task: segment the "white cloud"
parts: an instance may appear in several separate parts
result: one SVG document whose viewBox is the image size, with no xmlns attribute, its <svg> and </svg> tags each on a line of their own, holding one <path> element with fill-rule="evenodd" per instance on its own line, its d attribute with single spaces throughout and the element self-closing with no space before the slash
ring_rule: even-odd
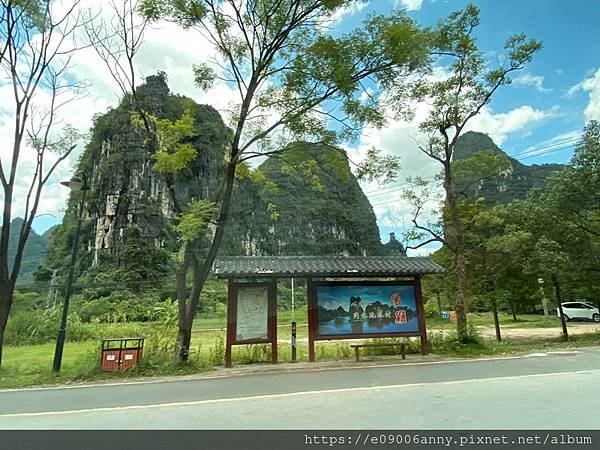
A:
<svg viewBox="0 0 600 450">
<path fill-rule="evenodd" d="M 346 17 L 353 16 L 361 12 L 368 6 L 369 2 L 368 1 L 360 2 L 362 1 L 357 1 L 352 3 L 345 5 L 337 9 L 330 19 L 330 25 L 334 26 L 342 22 Z"/>
<path fill-rule="evenodd" d="M 524 105 L 504 113 L 493 114 L 489 107 L 484 107 L 481 112 L 470 121 L 465 130 L 484 132 L 489 135 L 497 145 L 501 145 L 506 139 L 508 134 L 524 130 L 535 123 L 539 123 L 558 114 L 558 108 L 554 107 L 548 111 L 536 109 L 529 105 Z"/>
<path fill-rule="evenodd" d="M 163 71 L 167 73 L 172 92 L 188 96 L 200 103 L 208 103 L 220 111 L 225 119 L 232 102 L 239 98 L 233 88 L 223 83 L 216 83 L 208 92 L 201 92 L 194 84 L 192 64 L 206 61 L 216 56 L 216 52 L 196 30 L 185 30 L 173 23 L 161 22 L 146 29 L 144 42 L 135 60 L 137 84 L 143 83 L 144 77 Z M 90 85 L 84 96 L 67 105 L 61 110 L 60 119 L 63 124 L 69 123 L 82 132 L 86 132 L 91 128 L 93 115 L 105 112 L 117 103 L 121 94 L 110 73 L 92 48 L 85 48 L 74 53 L 68 76 L 74 79 L 88 81 Z M 68 196 L 68 190 L 59 185 L 58 181 L 71 175 L 77 160 L 83 149 L 83 141 L 69 159 L 60 165 L 43 192 L 38 214 L 56 214 L 63 210 Z M 13 112 L 11 84 L 5 81 L 3 73 L 0 83 L 0 98 L 7 99 L 0 108 L 0 155 L 3 161 L 10 159 L 12 154 Z M 35 151 L 24 144 L 21 154 L 16 187 L 13 198 L 14 203 L 13 216 L 22 216 L 27 192 L 36 156 Z M 112 15 L 111 8 L 98 9 L 98 3 L 94 0 L 82 0 L 80 10 L 91 8 L 100 14 L 109 23 Z M 50 97 L 47 92 L 39 89 L 36 98 L 36 107 L 49 106 Z M 72 3 L 67 0 L 59 0 L 54 5 L 57 11 L 66 9 Z M 49 155 L 47 167 L 54 157 Z M 80 30 L 79 41 L 83 36 L 83 30 Z"/>
<path fill-rule="evenodd" d="M 396 5 L 397 5 L 402 7 L 409 11 L 413 11 L 420 10 L 422 6 L 423 0 L 397 0 L 395 1 Z"/>
<path fill-rule="evenodd" d="M 542 93 L 551 92 L 552 89 L 544 87 L 543 84 L 546 77 L 539 75 L 534 75 L 530 73 L 525 73 L 513 79 L 513 83 L 518 85 L 525 86 L 534 87 L 538 92 Z"/>
<path fill-rule="evenodd" d="M 418 141 L 425 141 L 419 129 L 419 125 L 428 115 L 430 107 L 427 103 L 412 104 L 414 115 L 413 120 L 389 120 L 383 129 L 365 128 L 356 147 L 347 149 L 350 158 L 355 162 L 360 162 L 370 148 L 375 147 L 385 153 L 401 157 L 401 169 L 396 182 L 386 186 L 379 186 L 375 183 L 362 183 L 363 188 L 373 207 L 379 225 L 396 231 L 399 240 L 403 232 L 411 228 L 412 208 L 402 197 L 402 191 L 408 187 L 406 177 L 417 176 L 432 179 L 442 168 L 439 163 L 421 152 L 418 147 Z M 502 113 L 495 113 L 488 107 L 484 107 L 481 112 L 470 121 L 466 130 L 485 132 L 500 146 L 510 134 L 527 132 L 530 127 L 558 114 L 558 109 L 554 107 L 549 110 L 539 110 L 527 104 Z M 440 190 L 433 190 L 419 221 L 422 224 L 435 221 L 440 204 Z M 434 79 L 443 79 L 446 75 L 442 68 L 434 71 Z M 421 253 L 432 250 L 422 249 Z"/>
<path fill-rule="evenodd" d="M 525 159 L 542 154 L 544 155 L 551 154 L 555 151 L 571 148 L 578 142 L 581 137 L 581 131 L 576 129 L 571 131 L 563 132 L 551 138 L 540 142 L 533 146 L 530 146 L 518 153 L 523 155 L 523 159 Z"/>
<path fill-rule="evenodd" d="M 586 122 L 590 120 L 600 120 L 600 68 L 598 68 L 595 73 L 595 74 L 590 77 L 586 78 L 579 83 L 571 87 L 566 95 L 572 95 L 580 90 L 588 92 L 588 103 L 583 112 L 584 116 Z"/>
</svg>

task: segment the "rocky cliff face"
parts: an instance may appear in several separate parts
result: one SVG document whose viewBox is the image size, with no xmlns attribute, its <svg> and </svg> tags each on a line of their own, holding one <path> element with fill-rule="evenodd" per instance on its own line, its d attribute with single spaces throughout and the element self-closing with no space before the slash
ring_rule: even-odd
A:
<svg viewBox="0 0 600 450">
<path fill-rule="evenodd" d="M 380 241 L 375 215 L 371 206 L 350 169 L 347 157 L 343 150 L 323 145 L 302 143 L 291 145 L 280 157 L 267 159 L 250 177 L 240 180 L 234 196 L 232 219 L 228 227 L 223 252 L 227 254 L 266 255 L 375 255 L 386 253 Z"/>
<path fill-rule="evenodd" d="M 135 228 L 139 237 L 145 244 L 158 248 L 168 248 L 172 242 L 170 224 L 174 214 L 173 205 L 165 177 L 153 169 L 155 161 L 144 142 L 145 135 L 133 126 L 130 114 L 125 106 L 129 99 L 125 98 L 119 106 L 105 114 L 95 118 L 91 138 L 79 162 L 78 169 L 87 175 L 90 187 L 85 205 L 81 255 L 85 266 L 96 266 L 106 261 L 117 259 L 126 244 L 129 229 Z M 178 198 L 206 198 L 216 187 L 223 173 L 224 156 L 230 133 L 216 110 L 210 106 L 196 104 L 191 99 L 171 94 L 164 76 L 147 77 L 146 84 L 138 88 L 139 101 L 144 109 L 159 118 L 177 119 L 186 107 L 192 107 L 198 132 L 190 141 L 199 154 L 189 169 L 173 179 Z M 53 244 L 55 248 L 49 265 L 60 265 L 61 253 L 60 246 L 65 247 L 75 225 L 76 207 L 80 193 L 71 195 L 65 219 Z"/>
<path fill-rule="evenodd" d="M 484 197 L 487 204 L 492 205 L 509 203 L 513 200 L 525 198 L 528 192 L 533 188 L 545 188 L 546 180 L 551 174 L 561 170 L 567 166 L 559 164 L 526 165 L 513 158 L 509 158 L 511 167 L 506 172 L 495 178 L 482 181 L 470 189 L 468 193 L 474 197 Z M 497 155 L 505 153 L 493 141 L 490 137 L 483 133 L 475 132 L 467 132 L 459 138 L 455 148 L 455 160 L 468 158 L 481 151 L 490 151 Z"/>
<path fill-rule="evenodd" d="M 300 143 L 288 148 L 281 158 L 271 158 L 263 162 L 256 171 L 242 166 L 236 185 L 225 238 L 221 253 L 233 255 L 365 255 L 386 253 L 379 240 L 379 233 L 373 210 L 350 169 L 345 152 L 332 147 Z M 79 274 L 90 273 L 94 284 L 111 277 L 160 280 L 159 265 L 167 273 L 167 252 L 176 249 L 171 223 L 174 216 L 174 209 L 164 176 L 154 170 L 154 159 L 145 145 L 143 133 L 135 131 L 126 105 L 127 97 L 120 106 L 95 119 L 90 142 L 80 160 L 78 169 L 87 174 L 90 186 L 85 207 L 81 241 L 78 258 Z M 192 100 L 170 94 L 164 77 L 148 77 L 146 84 L 138 89 L 139 98 L 146 110 L 156 116 L 173 120 L 181 116 L 184 109 L 193 106 L 198 133 L 190 141 L 197 150 L 197 158 L 186 172 L 176 177 L 174 183 L 178 199 L 207 198 L 216 190 L 223 175 L 225 154 L 231 133 L 217 112 L 210 106 L 194 104 Z M 46 264 L 47 268 L 65 273 L 68 255 L 76 223 L 76 211 L 80 193 L 72 193 L 62 226 L 53 233 L 53 241 Z M 127 255 L 145 255 L 141 258 Z"/>
</svg>

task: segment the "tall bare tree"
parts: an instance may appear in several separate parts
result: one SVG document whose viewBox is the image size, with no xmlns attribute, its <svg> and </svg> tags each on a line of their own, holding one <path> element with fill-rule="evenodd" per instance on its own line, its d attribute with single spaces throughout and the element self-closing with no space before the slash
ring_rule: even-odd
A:
<svg viewBox="0 0 600 450">
<path fill-rule="evenodd" d="M 62 10 L 52 0 L 0 0 L 0 68 L 2 79 L 0 85 L 10 86 L 11 98 L 2 99 L 5 105 L 12 103 L 12 148 L 5 150 L 0 165 L 0 179 L 3 197 L 2 229 L 0 236 L 0 366 L 2 361 L 3 338 L 13 301 L 15 286 L 20 270 L 24 249 L 37 213 L 43 189 L 59 165 L 68 158 L 80 136 L 71 126 L 63 124 L 59 115 L 61 108 L 76 98 L 84 83 L 74 81 L 68 73 L 72 56 L 77 49 L 75 37 L 83 22 L 77 11 L 79 0 Z M 11 230 L 11 224 L 15 211 L 14 206 L 17 202 L 25 205 L 20 213 L 24 220 L 20 229 Z M 9 240 L 12 233 L 18 233 L 18 241 L 13 263 L 9 266 Z M 25 171 L 20 164 L 27 155 L 34 155 L 33 172 Z M 28 179 L 24 198 L 15 198 L 19 184 Z"/>
<path fill-rule="evenodd" d="M 442 217 L 443 230 L 422 223 L 418 218 L 424 207 L 423 200 L 409 193 L 408 197 L 415 207 L 414 226 L 422 238 L 430 237 L 420 245 L 434 241 L 441 241 L 453 253 L 457 280 L 456 299 L 457 329 L 460 340 L 468 338 L 467 325 L 468 289 L 464 234 L 460 211 L 459 194 L 456 183 L 453 160 L 456 143 L 470 121 L 481 112 L 501 86 L 509 84 L 511 74 L 523 69 L 541 48 L 540 41 L 526 39 L 526 35 L 518 34 L 508 38 L 504 47 L 505 54 L 498 57 L 498 65 L 494 67 L 486 66 L 473 34 L 480 22 L 479 9 L 471 3 L 464 10 L 453 13 L 446 19 L 441 21 L 431 35 L 441 64 L 446 64 L 450 69 L 449 75 L 438 81 L 429 81 L 425 79 L 415 91 L 417 99 L 431 103 L 431 111 L 428 118 L 420 124 L 420 129 L 427 138 L 418 145 L 421 151 L 441 165 L 441 180 L 444 196 L 444 209 Z"/>
<path fill-rule="evenodd" d="M 87 34 L 89 44 L 94 48 L 115 81 L 123 96 L 131 94 L 135 100 L 136 86 L 136 69 L 134 60 L 142 45 L 148 21 L 137 13 L 140 0 L 122 0 L 118 2 L 110 0 L 110 8 L 103 7 L 99 13 L 90 9 L 85 12 L 86 17 L 85 30 Z M 110 11 L 112 17 L 107 20 L 102 12 Z"/>
</svg>

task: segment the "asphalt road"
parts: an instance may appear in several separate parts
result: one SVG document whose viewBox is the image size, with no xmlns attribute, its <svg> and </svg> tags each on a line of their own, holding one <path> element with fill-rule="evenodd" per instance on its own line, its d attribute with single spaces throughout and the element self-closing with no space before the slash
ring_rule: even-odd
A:
<svg viewBox="0 0 600 450">
<path fill-rule="evenodd" d="M 600 429 L 599 395 L 600 379 L 600 348 L 572 352 L 539 354 L 515 358 L 369 367 L 303 372 L 287 372 L 217 378 L 204 378 L 59 388 L 0 391 L 0 429 L 358 429 L 531 429 Z"/>
</svg>

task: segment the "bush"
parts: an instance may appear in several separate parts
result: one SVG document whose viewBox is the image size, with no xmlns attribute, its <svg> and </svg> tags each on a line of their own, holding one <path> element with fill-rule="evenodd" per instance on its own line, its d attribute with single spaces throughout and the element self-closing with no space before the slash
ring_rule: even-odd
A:
<svg viewBox="0 0 600 450">
<path fill-rule="evenodd" d="M 53 309 L 49 310 L 27 311 L 17 313 L 11 316 L 8 322 L 5 334 L 5 343 L 8 345 L 25 345 L 40 344 L 56 340 L 59 329 L 61 313 L 59 309 Z M 71 313 L 68 317 L 68 323 L 67 340 L 75 342 L 93 338 L 92 330 L 85 326 L 84 324 L 76 313 Z"/>
<path fill-rule="evenodd" d="M 77 311 L 82 321 L 87 322 L 95 321 L 106 322 L 107 317 L 115 312 L 116 306 L 109 302 L 107 299 L 101 298 L 102 299 L 92 300 L 77 306 Z"/>
<path fill-rule="evenodd" d="M 429 299 L 424 305 L 424 311 L 427 318 L 436 318 L 440 316 L 440 310 L 439 310 L 437 302 L 436 302 L 431 299 Z"/>
<path fill-rule="evenodd" d="M 15 291 L 14 296 L 13 308 L 10 310 L 14 312 L 27 311 L 31 311 L 37 309 L 42 306 L 45 302 L 47 296 L 43 296 L 36 292 L 25 292 Z"/>
<path fill-rule="evenodd" d="M 137 321 L 142 322 L 152 320 L 153 316 L 153 307 L 158 301 L 158 297 L 144 297 L 126 290 L 118 290 L 113 292 L 109 295 L 86 301 L 84 298 L 79 298 L 75 305 L 75 309 L 84 322 L 90 322 L 96 320 L 104 323 Z"/>
<path fill-rule="evenodd" d="M 470 323 L 469 322 L 466 337 L 461 340 L 458 338 L 458 334 L 456 330 L 444 333 L 441 329 L 438 333 L 434 333 L 429 336 L 429 343 L 432 353 L 461 355 L 484 350 L 486 347 L 485 342 L 480 335 L 475 326 Z"/>
</svg>

